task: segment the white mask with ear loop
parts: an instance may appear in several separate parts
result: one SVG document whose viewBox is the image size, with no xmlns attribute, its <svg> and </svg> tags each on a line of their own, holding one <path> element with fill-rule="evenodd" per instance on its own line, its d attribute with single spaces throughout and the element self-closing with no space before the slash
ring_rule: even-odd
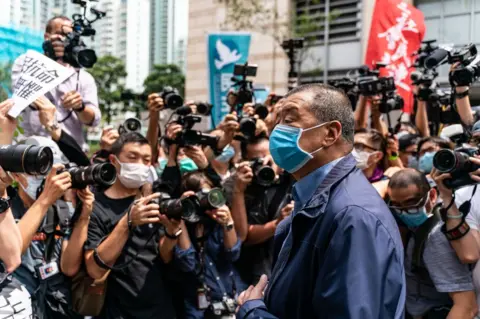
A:
<svg viewBox="0 0 480 319">
<path fill-rule="evenodd" d="M 368 163 L 370 156 L 374 153 L 365 152 L 367 151 L 357 151 L 355 148 L 352 152 L 353 157 L 354 157 L 357 162 L 356 167 L 363 170 L 369 167 Z"/>
</svg>

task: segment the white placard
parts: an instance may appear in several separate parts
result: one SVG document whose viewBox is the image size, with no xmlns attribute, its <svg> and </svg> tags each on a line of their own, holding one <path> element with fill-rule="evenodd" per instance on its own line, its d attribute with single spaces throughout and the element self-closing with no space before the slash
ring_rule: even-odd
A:
<svg viewBox="0 0 480 319">
<path fill-rule="evenodd" d="M 25 56 L 20 76 L 12 88 L 13 93 L 12 97 L 14 105 L 7 114 L 15 118 L 27 107 L 39 97 L 42 96 L 63 82 L 68 78 L 75 73 L 74 68 L 67 68 L 38 52 L 32 50 L 28 50 Z"/>
</svg>

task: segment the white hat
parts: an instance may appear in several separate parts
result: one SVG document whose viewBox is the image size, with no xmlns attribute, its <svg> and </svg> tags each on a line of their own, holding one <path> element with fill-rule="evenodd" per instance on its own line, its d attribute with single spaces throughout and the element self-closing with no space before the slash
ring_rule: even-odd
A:
<svg viewBox="0 0 480 319">
<path fill-rule="evenodd" d="M 61 151 L 58 145 L 51 139 L 46 137 L 38 136 L 29 136 L 24 142 L 24 144 L 28 145 L 43 146 L 47 146 L 51 148 L 53 155 L 53 164 L 65 164 L 70 162 L 67 158 Z"/>
</svg>

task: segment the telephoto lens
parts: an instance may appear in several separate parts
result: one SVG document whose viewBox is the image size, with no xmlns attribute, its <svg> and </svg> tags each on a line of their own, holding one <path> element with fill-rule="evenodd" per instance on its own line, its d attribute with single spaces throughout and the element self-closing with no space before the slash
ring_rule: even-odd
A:
<svg viewBox="0 0 480 319">
<path fill-rule="evenodd" d="M 444 184 L 447 188 L 454 189 L 469 185 L 476 184 L 476 182 L 470 178 L 469 173 L 479 169 L 480 167 L 470 161 L 470 157 L 478 154 L 478 150 L 472 149 L 463 149 L 455 151 L 445 150 L 441 150 L 436 153 L 433 159 L 433 166 L 442 173 L 447 173 L 451 174 L 451 178 L 444 180 Z"/>
<path fill-rule="evenodd" d="M 251 162 L 251 166 L 254 176 L 254 180 L 253 178 L 254 183 L 255 183 L 261 186 L 267 187 L 272 185 L 275 179 L 275 172 L 272 167 L 271 167 L 267 165 L 263 165 L 263 159 L 259 158 Z"/>
<path fill-rule="evenodd" d="M 44 175 L 48 173 L 52 167 L 53 163 L 53 153 L 50 147 L 44 146 L 37 146 L 22 144 L 16 145 L 6 145 L 0 146 L 0 165 L 6 172 L 25 173 L 29 175 Z"/>
<path fill-rule="evenodd" d="M 108 187 L 114 184 L 116 180 L 116 168 L 110 163 L 102 163 L 100 164 L 96 164 L 89 166 L 83 167 L 73 166 L 69 166 L 63 171 L 67 171 L 71 176 L 73 189 L 82 189 L 90 185 L 96 185 L 102 187 Z"/>
<path fill-rule="evenodd" d="M 208 116 L 211 114 L 212 106 L 213 108 L 212 104 L 206 102 L 196 101 L 194 103 L 197 107 L 197 113 L 202 115 L 204 116 Z"/>
<path fill-rule="evenodd" d="M 255 113 L 259 118 L 263 120 L 264 119 L 267 117 L 269 112 L 267 106 L 263 105 L 265 104 L 258 103 L 254 105 Z"/>
<path fill-rule="evenodd" d="M 167 86 L 159 94 L 163 100 L 165 107 L 169 109 L 176 109 L 182 106 L 184 101 L 182 97 L 178 94 L 178 90 L 175 89 L 171 87 Z"/>
<path fill-rule="evenodd" d="M 196 215 L 196 207 L 194 202 L 188 198 L 184 199 L 171 199 L 170 195 L 162 192 L 162 196 L 158 199 L 154 200 L 153 202 L 158 204 L 159 206 L 160 213 L 165 215 L 169 218 L 178 220 L 183 219 L 188 221 L 191 217 Z"/>
<path fill-rule="evenodd" d="M 247 138 L 251 138 L 251 137 L 255 136 L 256 126 L 256 120 L 255 118 L 247 117 L 241 117 L 239 121 L 239 129 L 242 134 Z"/>
</svg>

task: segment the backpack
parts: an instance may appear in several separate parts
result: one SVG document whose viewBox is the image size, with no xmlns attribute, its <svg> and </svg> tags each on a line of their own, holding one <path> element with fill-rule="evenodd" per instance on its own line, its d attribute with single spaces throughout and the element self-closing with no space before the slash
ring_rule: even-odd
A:
<svg viewBox="0 0 480 319">
<path fill-rule="evenodd" d="M 107 280 L 110 270 L 105 274 L 103 278 L 96 280 L 90 277 L 87 272 L 84 263 L 77 274 L 72 279 L 71 285 L 72 301 L 72 307 L 74 311 L 81 315 L 88 316 L 99 316 L 105 301 L 107 284 Z"/>
</svg>

